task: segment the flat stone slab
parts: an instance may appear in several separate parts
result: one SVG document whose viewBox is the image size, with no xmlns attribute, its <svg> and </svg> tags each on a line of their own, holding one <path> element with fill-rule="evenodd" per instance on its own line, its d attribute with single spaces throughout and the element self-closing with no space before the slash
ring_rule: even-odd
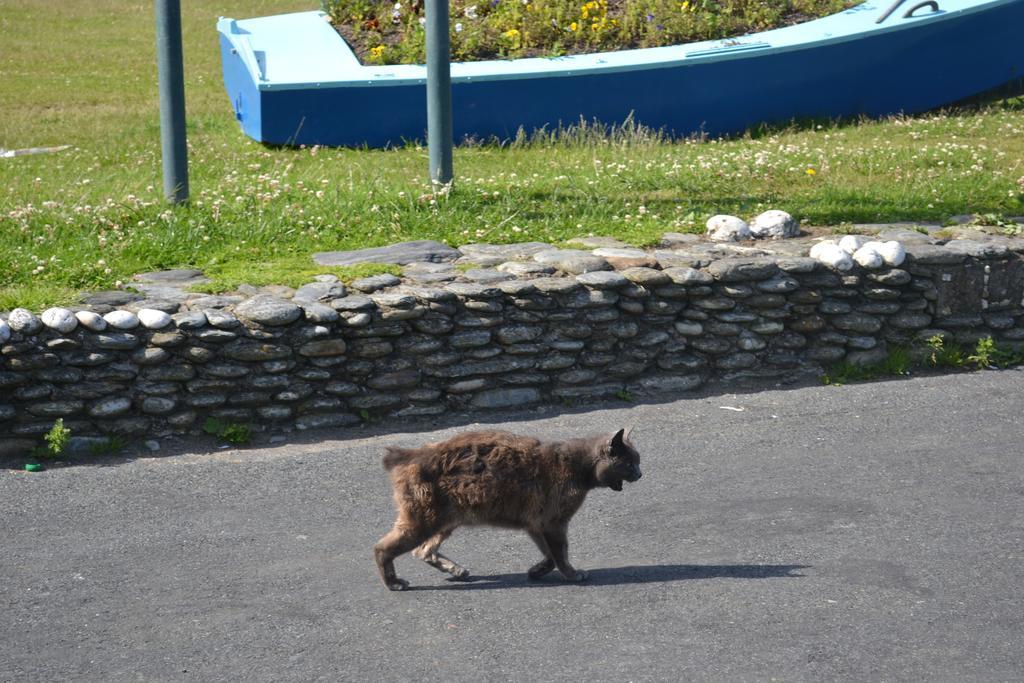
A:
<svg viewBox="0 0 1024 683">
<path fill-rule="evenodd" d="M 509 261 L 497 266 L 497 270 L 519 277 L 526 277 L 538 275 L 549 275 L 554 273 L 556 269 L 554 267 L 538 263 Z"/>
<path fill-rule="evenodd" d="M 462 255 L 458 250 L 433 240 L 420 240 L 394 244 L 389 246 L 349 251 L 321 252 L 313 254 L 314 262 L 322 266 L 340 266 L 364 263 L 382 263 L 404 265 L 416 262 L 431 262 L 436 263 L 454 261 Z"/>
<path fill-rule="evenodd" d="M 203 271 L 195 269 L 171 269 L 169 270 L 157 271 L 142 273 L 135 275 L 133 280 L 141 283 L 186 286 L 198 282 L 206 282 L 210 281 L 204 275 Z"/>
<path fill-rule="evenodd" d="M 344 296 L 347 294 L 345 285 L 339 282 L 315 282 L 303 286 L 296 290 L 292 298 L 296 302 L 311 302 L 326 301 Z"/>
<path fill-rule="evenodd" d="M 457 275 L 455 271 L 442 271 L 438 272 L 420 271 L 407 271 L 402 273 L 408 280 L 423 284 L 433 284 L 449 282 L 455 279 Z"/>
<path fill-rule="evenodd" d="M 192 295 L 194 296 L 186 301 L 187 307 L 191 310 L 220 309 L 237 304 L 243 301 L 244 297 L 237 295 Z"/>
<path fill-rule="evenodd" d="M 685 246 L 703 241 L 702 236 L 692 233 L 667 232 L 662 235 L 659 246 L 670 249 L 682 246 Z"/>
<path fill-rule="evenodd" d="M 889 228 L 878 232 L 877 241 L 888 241 L 892 240 L 899 241 L 904 244 L 913 243 L 932 244 L 936 243 L 936 239 L 920 232 L 910 229 Z"/>
<path fill-rule="evenodd" d="M 554 249 L 540 252 L 534 255 L 534 260 L 538 263 L 551 266 L 570 274 L 579 274 L 592 271 L 603 270 L 611 270 L 612 266 L 604 259 L 593 255 L 589 252 L 578 250 L 563 250 Z"/>
<path fill-rule="evenodd" d="M 396 286 L 401 283 L 401 279 L 391 274 L 380 274 L 378 275 L 357 279 L 351 283 L 351 288 L 364 293 L 371 293 L 383 289 Z M 329 297 L 332 298 L 341 298 L 339 297 Z"/>
<path fill-rule="evenodd" d="M 487 244 L 472 244 L 462 245 L 458 250 L 469 262 L 478 259 L 486 259 L 499 258 L 503 261 L 512 261 L 530 259 L 534 254 L 554 248 L 550 244 L 538 242 L 521 243 L 501 245 Z"/>
<path fill-rule="evenodd" d="M 86 295 L 80 300 L 83 305 L 90 306 L 122 306 L 131 302 L 142 300 L 144 297 L 132 292 L 115 290 L 97 292 Z"/>
<path fill-rule="evenodd" d="M 511 274 L 493 269 L 471 269 L 466 271 L 462 274 L 464 278 L 473 282 L 484 284 L 490 284 L 513 279 L 515 276 Z"/>
<path fill-rule="evenodd" d="M 876 233 L 885 230 L 897 229 L 913 231 L 917 227 L 925 228 L 929 232 L 936 232 L 942 229 L 942 226 L 936 223 L 924 222 L 892 222 L 888 223 L 875 223 L 853 224 L 852 228 L 855 232 L 865 234 Z"/>
<path fill-rule="evenodd" d="M 586 237 L 581 237 L 570 239 L 567 243 L 572 245 L 590 249 L 601 248 L 626 248 L 630 246 L 626 243 L 614 238 L 605 236 L 590 236 Z"/>
<path fill-rule="evenodd" d="M 1009 250 L 1005 244 L 1002 244 L 995 240 L 973 240 L 959 239 L 948 242 L 945 246 L 946 250 L 951 252 L 979 258 L 997 258 L 1007 255 Z"/>
<path fill-rule="evenodd" d="M 192 287 L 210 282 L 201 270 L 191 269 L 170 269 L 172 270 L 156 271 L 137 274 L 133 277 L 131 287 L 136 290 L 145 294 L 147 298 L 164 301 L 181 302 L 193 294 L 187 290 Z"/>
</svg>

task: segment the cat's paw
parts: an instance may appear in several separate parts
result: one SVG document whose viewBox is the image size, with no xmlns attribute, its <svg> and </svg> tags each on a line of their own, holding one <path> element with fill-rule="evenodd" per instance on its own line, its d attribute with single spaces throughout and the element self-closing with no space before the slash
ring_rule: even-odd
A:
<svg viewBox="0 0 1024 683">
<path fill-rule="evenodd" d="M 543 560 L 530 568 L 527 573 L 530 580 L 537 580 L 551 572 L 554 568 L 554 563 L 549 560 Z"/>
<path fill-rule="evenodd" d="M 565 580 L 569 582 L 579 583 L 586 582 L 589 578 L 588 573 L 582 570 L 575 569 L 569 574 L 562 573 Z"/>
<path fill-rule="evenodd" d="M 470 571 L 463 567 L 459 566 L 450 571 L 453 580 L 460 581 L 464 581 L 470 579 Z"/>
<path fill-rule="evenodd" d="M 398 578 L 394 578 L 386 583 L 387 588 L 392 591 L 403 591 L 407 589 L 409 585 L 408 581 Z"/>
</svg>

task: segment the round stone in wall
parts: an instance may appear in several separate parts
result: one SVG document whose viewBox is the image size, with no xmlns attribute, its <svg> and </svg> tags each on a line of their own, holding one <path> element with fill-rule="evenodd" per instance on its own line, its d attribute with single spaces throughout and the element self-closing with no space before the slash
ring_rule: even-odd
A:
<svg viewBox="0 0 1024 683">
<path fill-rule="evenodd" d="M 42 328 L 42 322 L 32 313 L 26 309 L 22 308 L 15 308 L 10 314 L 8 318 L 8 323 L 12 331 L 28 334 L 34 334 Z"/>
<path fill-rule="evenodd" d="M 83 310 L 75 313 L 78 323 L 87 329 L 94 332 L 103 332 L 107 327 L 107 322 L 98 314 L 92 311 Z"/>
<path fill-rule="evenodd" d="M 852 259 L 858 264 L 867 269 L 875 269 L 879 268 L 884 264 L 884 260 L 873 245 L 880 244 L 876 242 L 869 242 L 855 251 L 852 255 Z"/>
<path fill-rule="evenodd" d="M 894 241 L 886 241 L 877 250 L 883 259 L 886 265 L 894 267 L 900 266 L 906 258 L 906 250 L 900 242 Z"/>
<path fill-rule="evenodd" d="M 631 283 L 626 277 L 615 271 L 593 271 L 576 275 L 576 281 L 587 286 L 599 289 L 613 289 L 627 286 Z"/>
<path fill-rule="evenodd" d="M 766 239 L 779 239 L 795 237 L 799 235 L 799 225 L 795 219 L 785 211 L 777 210 L 768 210 L 755 217 L 749 225 L 750 231 L 755 238 Z"/>
<path fill-rule="evenodd" d="M 5 320 L 0 320 L 0 343 L 5 343 L 10 339 L 11 335 L 11 330 L 9 326 Z"/>
<path fill-rule="evenodd" d="M 707 230 L 706 234 L 708 238 L 714 241 L 738 241 L 751 239 L 753 236 L 747 223 L 737 217 L 729 215 L 716 215 L 707 220 L 706 226 Z"/>
<path fill-rule="evenodd" d="M 139 320 L 136 314 L 129 311 L 121 310 L 115 310 L 103 316 L 103 318 L 109 326 L 123 330 L 133 329 L 139 325 Z"/>
<path fill-rule="evenodd" d="M 142 309 L 138 311 L 137 316 L 142 325 L 148 329 L 160 329 L 170 324 L 172 320 L 171 315 L 165 312 L 154 309 Z"/>
<path fill-rule="evenodd" d="M 41 319 L 44 325 L 61 333 L 66 334 L 74 330 L 78 325 L 78 321 L 73 312 L 65 308 L 49 308 L 41 314 Z"/>
<path fill-rule="evenodd" d="M 265 295 L 258 295 L 242 302 L 235 307 L 234 312 L 238 317 L 269 326 L 280 326 L 289 324 L 297 319 L 303 314 L 300 307 L 288 301 Z"/>
<path fill-rule="evenodd" d="M 129 411 L 132 405 L 131 399 L 127 397 L 120 396 L 105 398 L 98 401 L 91 406 L 88 411 L 91 416 L 100 418 L 111 417 L 123 414 Z"/>
</svg>

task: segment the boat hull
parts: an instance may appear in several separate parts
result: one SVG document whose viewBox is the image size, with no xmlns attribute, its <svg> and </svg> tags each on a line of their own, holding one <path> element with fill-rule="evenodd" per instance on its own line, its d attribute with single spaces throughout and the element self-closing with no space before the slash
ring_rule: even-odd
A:
<svg viewBox="0 0 1024 683">
<path fill-rule="evenodd" d="M 453 65 L 452 99 L 455 139 L 510 139 L 518 133 L 589 121 L 614 124 L 629 120 L 674 136 L 735 134 L 755 126 L 810 118 L 873 117 L 930 110 L 1019 79 L 1024 71 L 1024 0 L 986 3 L 987 9 L 900 19 L 895 14 L 887 31 L 872 22 L 883 9 L 866 3 L 844 14 L 863 24 L 868 11 L 872 26 L 834 39 L 834 34 L 802 44 L 776 40 L 786 29 L 748 36 L 734 44 L 719 42 L 702 49 L 667 52 L 665 61 L 652 60 L 648 49 L 646 63 L 631 64 L 618 53 L 601 69 L 601 55 L 586 56 L 591 60 L 513 60 L 520 62 L 545 62 L 543 71 L 509 71 L 514 62 L 477 63 L 460 76 L 458 63 Z M 273 144 L 386 147 L 426 138 L 425 73 L 405 67 L 392 68 L 396 82 L 389 82 L 383 68 L 346 63 L 345 79 L 307 83 L 270 80 L 260 67 L 277 58 L 270 50 L 246 56 L 235 38 L 256 33 L 232 34 L 232 20 L 222 20 L 220 28 L 225 85 L 244 132 L 254 139 Z M 302 72 L 302 60 L 292 61 L 293 71 Z M 487 63 L 504 68 L 488 75 Z"/>
</svg>

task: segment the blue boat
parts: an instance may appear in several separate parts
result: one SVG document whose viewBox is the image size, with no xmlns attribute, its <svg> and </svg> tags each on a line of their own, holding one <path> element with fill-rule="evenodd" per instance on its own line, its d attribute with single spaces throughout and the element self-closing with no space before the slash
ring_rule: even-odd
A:
<svg viewBox="0 0 1024 683">
<path fill-rule="evenodd" d="M 813 21 L 736 38 L 664 47 L 558 57 L 455 63 L 451 65 L 454 140 L 516 137 L 518 133 L 594 120 L 608 125 L 630 120 L 673 136 L 737 134 L 753 126 L 810 118 L 873 117 L 930 110 L 1006 84 L 1024 76 L 1024 0 L 898 0 L 892 5 L 866 2 L 845 11 Z M 249 137 L 267 144 L 387 147 L 426 138 L 425 65 L 363 66 L 321 12 L 304 12 L 243 20 L 222 18 L 218 23 L 225 86 L 241 128 Z"/>
</svg>

